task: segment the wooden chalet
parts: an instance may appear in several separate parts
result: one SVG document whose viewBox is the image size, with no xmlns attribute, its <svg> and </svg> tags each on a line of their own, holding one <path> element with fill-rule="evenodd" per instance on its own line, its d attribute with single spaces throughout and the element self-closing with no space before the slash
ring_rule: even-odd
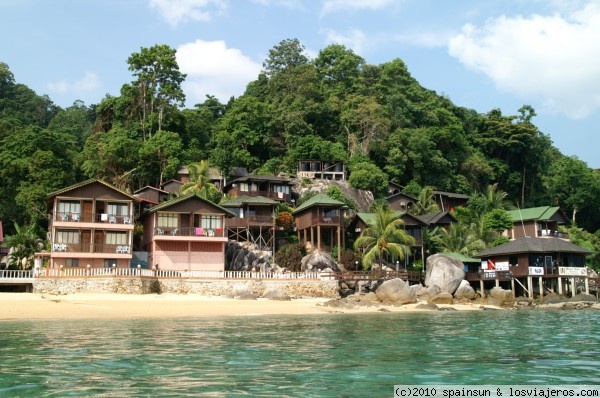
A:
<svg viewBox="0 0 600 398">
<path fill-rule="evenodd" d="M 275 210 L 279 202 L 260 196 L 248 196 L 244 195 L 224 201 L 221 206 L 236 216 L 227 220 L 227 235 L 230 240 L 234 240 L 238 242 L 253 242 L 260 250 L 273 251 L 275 240 Z"/>
<path fill-rule="evenodd" d="M 344 222 L 343 211 L 348 208 L 343 202 L 333 199 L 324 194 L 317 194 L 298 206 L 293 212 L 299 241 L 304 242 L 310 242 L 312 246 L 319 250 L 327 249 L 330 250 L 334 246 L 340 248 L 344 247 Z M 341 261 L 341 254 L 342 250 L 338 250 L 338 261 Z"/>
<path fill-rule="evenodd" d="M 524 236 L 535 237 L 556 237 L 564 239 L 568 239 L 568 233 L 563 233 L 558 231 L 558 227 L 564 225 L 568 225 L 569 220 L 559 207 L 541 206 L 543 207 L 527 208 L 518 210 L 514 210 L 507 212 L 513 221 L 513 228 L 505 233 L 511 239 L 517 239 Z"/>
<path fill-rule="evenodd" d="M 144 235 L 142 244 L 148 253 L 148 262 L 162 270 L 215 271 L 223 271 L 225 263 L 225 245 L 227 241 L 226 226 L 226 219 L 235 216 L 230 211 L 209 201 L 192 194 L 188 194 L 164 202 L 149 209 L 143 216 Z"/>
<path fill-rule="evenodd" d="M 521 291 L 533 298 L 535 285 L 539 294 L 543 295 L 545 291 L 551 291 L 560 294 L 570 292 L 574 295 L 577 291 L 577 283 L 583 283 L 585 291 L 589 293 L 587 268 L 585 266 L 585 256 L 592 253 L 588 250 L 563 239 L 552 237 L 520 237 L 515 240 L 483 251 L 473 256 L 481 259 L 481 269 L 476 273 L 467 273 L 467 280 L 480 282 L 482 292 L 486 282 L 492 282 L 498 287 L 502 282 L 511 284 L 510 289 L 515 293 Z"/>
<path fill-rule="evenodd" d="M 233 180 L 225 186 L 224 193 L 233 198 L 241 196 L 260 196 L 281 202 L 286 202 L 291 203 L 292 197 L 292 182 L 290 178 L 271 175 L 247 175 Z"/>
<path fill-rule="evenodd" d="M 77 267 L 81 268 L 124 267 L 129 268 L 132 257 L 134 209 L 136 198 L 101 180 L 92 180 L 82 182 L 52 193 L 48 196 L 49 224 L 49 238 L 51 243 L 50 268 Z"/>
<path fill-rule="evenodd" d="M 173 179 L 171 179 L 161 184 L 159 188 L 160 189 L 169 193 L 170 194 L 177 194 L 179 191 L 179 189 L 184 183 L 179 180 Z"/>
<path fill-rule="evenodd" d="M 438 211 L 436 212 L 428 213 L 421 215 L 415 216 L 415 218 L 419 219 L 428 226 L 433 227 L 438 226 L 444 228 L 448 228 L 450 224 L 457 222 L 457 219 L 450 212 L 446 211 Z"/>
<path fill-rule="evenodd" d="M 469 199 L 468 195 L 456 193 L 440 191 L 434 190 L 432 193 L 435 201 L 441 211 L 452 211 L 456 208 L 466 206 Z"/>
<path fill-rule="evenodd" d="M 398 192 L 394 194 L 386 198 L 386 199 L 389 204 L 390 209 L 397 211 L 403 212 L 407 212 L 411 204 L 416 203 L 417 199 L 409 195 L 405 194 L 401 192 Z"/>
</svg>

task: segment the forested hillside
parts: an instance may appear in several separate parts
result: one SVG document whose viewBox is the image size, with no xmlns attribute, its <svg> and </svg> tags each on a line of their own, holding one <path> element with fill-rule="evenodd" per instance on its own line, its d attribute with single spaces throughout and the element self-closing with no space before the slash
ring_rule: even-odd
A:
<svg viewBox="0 0 600 398">
<path fill-rule="evenodd" d="M 343 45 L 330 45 L 319 52 L 315 59 L 308 59 L 299 40 L 283 40 L 270 50 L 261 74 L 248 84 L 245 94 L 223 103 L 211 96 L 191 109 L 184 109 L 185 96 L 181 86 L 185 79 L 176 62 L 175 50 L 165 45 L 158 45 L 135 52 L 122 64 L 132 72 L 132 82 L 124 82 L 119 96 L 107 96 L 98 104 L 87 105 L 77 101 L 66 109 L 59 108 L 46 96 L 41 96 L 15 80 L 8 64 L 0 63 L 0 215 L 9 234 L 14 221 L 21 225 L 36 223 L 43 227 L 46 222 L 46 194 L 86 178 L 101 178 L 130 191 L 175 177 L 179 165 L 206 160 L 228 173 L 236 166 L 243 166 L 256 173 L 295 172 L 299 159 L 331 159 L 347 161 L 352 186 L 373 190 L 376 196 L 385 196 L 388 180 L 413 187 L 431 186 L 438 190 L 465 193 L 483 192 L 491 184 L 497 183 L 513 204 L 523 206 L 559 205 L 582 228 L 594 233 L 600 226 L 600 175 L 576 158 L 563 156 L 553 145 L 551 139 L 535 126 L 535 109 L 525 105 L 508 116 L 493 108 L 484 114 L 455 105 L 450 99 L 421 86 L 412 76 L 402 60 L 395 59 L 380 65 L 371 65 Z"/>
</svg>

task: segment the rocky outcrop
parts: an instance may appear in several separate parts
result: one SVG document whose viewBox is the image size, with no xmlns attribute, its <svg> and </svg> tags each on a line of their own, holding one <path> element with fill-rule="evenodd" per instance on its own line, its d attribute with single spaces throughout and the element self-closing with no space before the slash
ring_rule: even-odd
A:
<svg viewBox="0 0 600 398">
<path fill-rule="evenodd" d="M 449 293 L 442 292 L 442 293 L 437 294 L 432 296 L 427 300 L 428 304 L 437 304 L 435 305 L 444 304 L 453 304 L 453 296 Z"/>
<path fill-rule="evenodd" d="M 469 283 L 468 281 L 464 280 L 460 282 L 460 284 L 456 291 L 454 293 L 454 297 L 457 299 L 474 300 L 477 296 L 477 294 L 473 288 Z"/>
<path fill-rule="evenodd" d="M 427 258 L 425 286 L 430 287 L 435 285 L 440 287 L 442 293 L 443 292 L 453 294 L 459 286 L 465 275 L 463 263 L 449 256 L 441 254 L 436 254 Z"/>
<path fill-rule="evenodd" d="M 313 251 L 313 252 L 303 257 L 301 261 L 301 271 L 306 272 L 320 271 L 322 270 L 329 269 L 335 272 L 341 271 L 342 270 L 338 264 L 329 252 L 321 251 Z"/>
<path fill-rule="evenodd" d="M 416 303 L 417 299 L 414 291 L 410 286 L 410 285 L 401 279 L 395 278 L 384 282 L 374 291 L 380 301 L 387 304 L 401 305 L 403 304 Z"/>
<path fill-rule="evenodd" d="M 280 271 L 274 263 L 270 252 L 264 251 L 260 251 L 254 244 L 247 242 L 242 243 L 233 241 L 229 241 L 226 246 L 225 265 L 225 270 L 238 271 L 246 271 L 275 272 Z"/>
</svg>

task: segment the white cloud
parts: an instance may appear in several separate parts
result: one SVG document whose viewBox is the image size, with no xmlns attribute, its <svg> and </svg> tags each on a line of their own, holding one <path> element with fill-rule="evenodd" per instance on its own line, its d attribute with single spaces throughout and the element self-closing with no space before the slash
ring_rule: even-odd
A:
<svg viewBox="0 0 600 398">
<path fill-rule="evenodd" d="M 183 85 L 184 90 L 189 103 L 194 104 L 205 101 L 205 95 L 213 95 L 223 102 L 228 101 L 231 96 L 238 96 L 244 93 L 247 84 L 257 78 L 262 66 L 253 61 L 239 50 L 227 47 L 225 41 L 204 41 L 199 39 L 194 42 L 184 44 L 178 47 L 176 56 L 181 72 L 188 75 Z"/>
<path fill-rule="evenodd" d="M 180 23 L 189 20 L 193 20 L 205 22 L 212 18 L 213 13 L 221 13 L 227 6 L 227 0 L 149 0 L 150 7 L 157 10 L 168 23 L 173 27 L 177 26 Z"/>
<path fill-rule="evenodd" d="M 379 10 L 393 4 L 395 0 L 325 0 L 322 7 L 321 11 L 321 15 L 324 15 L 328 13 L 345 10 L 361 10 L 365 9 L 374 10 Z"/>
<path fill-rule="evenodd" d="M 82 78 L 71 83 L 65 80 L 47 83 L 47 88 L 49 92 L 59 94 L 73 94 L 76 96 L 83 95 L 94 91 L 100 87 L 100 81 L 97 75 L 92 72 L 86 72 Z"/>
<path fill-rule="evenodd" d="M 304 8 L 302 0 L 249 0 L 253 3 L 264 6 L 279 6 L 291 9 L 302 9 Z"/>
<path fill-rule="evenodd" d="M 361 30 L 355 29 L 351 29 L 347 34 L 343 34 L 332 30 L 326 30 L 327 35 L 326 39 L 326 43 L 332 43 L 341 44 L 353 50 L 357 54 L 362 54 L 366 44 L 367 40 L 365 34 Z"/>
<path fill-rule="evenodd" d="M 572 118 L 584 118 L 600 108 L 600 5 L 596 1 L 577 11 L 562 15 L 557 13 L 551 16 L 508 17 L 504 16 L 488 20 L 482 28 L 469 24 L 463 26 L 461 33 L 451 38 L 448 44 L 449 53 L 469 68 L 483 73 L 493 80 L 498 89 L 532 102 L 538 101 L 552 111 L 564 113 Z"/>
</svg>

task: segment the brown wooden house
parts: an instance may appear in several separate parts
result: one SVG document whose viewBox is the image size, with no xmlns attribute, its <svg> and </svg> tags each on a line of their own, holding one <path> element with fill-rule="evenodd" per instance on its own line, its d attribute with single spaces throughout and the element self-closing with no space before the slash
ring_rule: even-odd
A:
<svg viewBox="0 0 600 398">
<path fill-rule="evenodd" d="M 51 245 L 50 266 L 54 268 L 69 267 L 91 268 L 112 267 L 129 267 L 132 256 L 134 222 L 134 205 L 136 198 L 101 180 L 88 180 L 52 193 L 48 196 L 49 224 L 49 232 Z"/>
<path fill-rule="evenodd" d="M 568 225 L 569 220 L 559 207 L 544 206 L 540 207 L 513 210 L 508 212 L 513 221 L 513 228 L 505 233 L 511 239 L 517 239 L 524 236 L 535 237 L 555 237 L 568 239 L 568 234 L 563 232 L 558 232 L 559 226 Z"/>
<path fill-rule="evenodd" d="M 334 246 L 340 248 L 344 247 L 344 212 L 347 208 L 343 202 L 331 198 L 324 194 L 317 194 L 298 206 L 293 212 L 299 241 L 304 242 L 310 242 L 312 246 L 319 250 L 330 250 Z M 338 250 L 338 261 L 340 261 L 342 250 Z"/>
<path fill-rule="evenodd" d="M 148 251 L 148 262 L 162 270 L 217 271 L 223 271 L 225 263 L 224 253 L 227 240 L 226 225 L 226 219 L 235 215 L 229 211 L 192 193 L 169 200 L 151 208 L 143 216 L 144 234 L 142 246 Z"/>
<path fill-rule="evenodd" d="M 221 206 L 236 216 L 227 220 L 227 235 L 230 240 L 234 240 L 238 242 L 253 242 L 260 250 L 273 251 L 275 232 L 275 210 L 279 202 L 260 196 L 251 197 L 243 195 L 223 202 Z"/>
<path fill-rule="evenodd" d="M 286 202 L 291 203 L 292 197 L 292 183 L 290 178 L 271 175 L 247 175 L 233 180 L 225 186 L 224 193 L 233 198 L 241 196 L 260 196 L 281 202 Z"/>
</svg>

